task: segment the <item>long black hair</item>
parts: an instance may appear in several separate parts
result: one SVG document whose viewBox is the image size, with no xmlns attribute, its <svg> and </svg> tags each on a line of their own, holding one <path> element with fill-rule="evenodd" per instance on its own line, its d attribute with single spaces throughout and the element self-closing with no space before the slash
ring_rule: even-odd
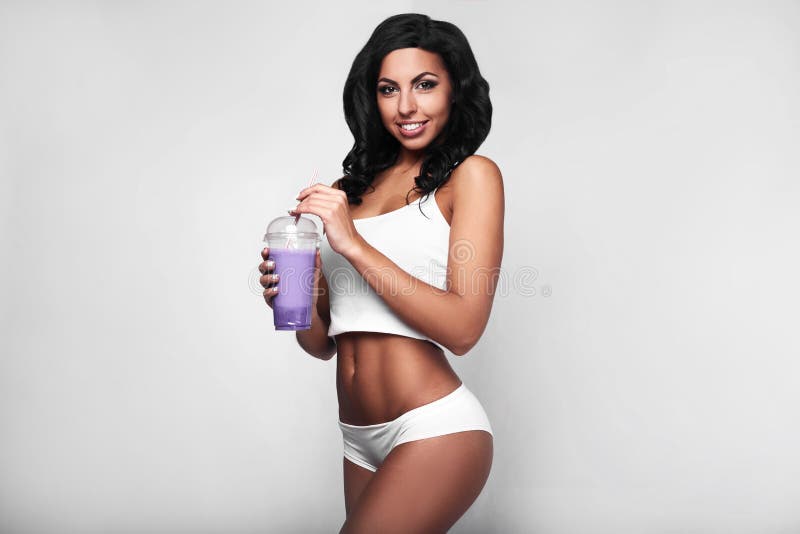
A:
<svg viewBox="0 0 800 534">
<path fill-rule="evenodd" d="M 343 161 L 344 176 L 337 183 L 338 188 L 346 192 L 350 203 L 361 205 L 361 195 L 371 184 L 377 174 L 393 165 L 399 156 L 400 143 L 384 128 L 377 105 L 377 79 L 383 58 L 393 50 L 405 48 L 419 48 L 440 55 L 452 81 L 452 101 L 449 119 L 441 135 L 442 143 L 430 143 L 425 149 L 419 176 L 415 177 L 415 189 L 422 195 L 427 195 L 445 182 L 454 168 L 477 150 L 489 133 L 491 126 L 492 107 L 489 96 L 489 84 L 481 75 L 476 61 L 467 39 L 458 27 L 448 22 L 434 20 L 423 14 L 399 14 L 388 18 L 378 25 L 365 45 L 355 58 L 345 84 L 343 96 L 345 119 L 354 137 L 354 145 Z"/>
</svg>

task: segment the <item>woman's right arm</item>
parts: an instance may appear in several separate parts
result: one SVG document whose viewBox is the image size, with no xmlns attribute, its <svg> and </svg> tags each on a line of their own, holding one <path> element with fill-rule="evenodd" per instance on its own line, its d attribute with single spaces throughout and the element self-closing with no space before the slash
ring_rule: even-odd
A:
<svg viewBox="0 0 800 534">
<path fill-rule="evenodd" d="M 327 282 L 321 269 L 320 254 L 317 250 L 316 267 L 316 287 L 315 304 L 312 308 L 312 314 L 311 329 L 296 331 L 296 338 L 300 346 L 309 354 L 322 360 L 330 360 L 336 352 L 336 344 L 334 338 L 328 336 L 328 330 L 330 323 L 330 317 L 329 290 Z"/>
<path fill-rule="evenodd" d="M 329 286 L 321 268 L 321 259 L 319 251 L 317 251 L 315 293 L 315 304 L 312 308 L 312 325 L 310 330 L 296 332 L 297 341 L 304 350 L 313 356 L 326 361 L 332 358 L 337 348 L 334 338 L 328 336 L 327 332 L 331 321 L 330 315 Z M 331 187 L 338 188 L 339 178 L 332 183 Z"/>
</svg>

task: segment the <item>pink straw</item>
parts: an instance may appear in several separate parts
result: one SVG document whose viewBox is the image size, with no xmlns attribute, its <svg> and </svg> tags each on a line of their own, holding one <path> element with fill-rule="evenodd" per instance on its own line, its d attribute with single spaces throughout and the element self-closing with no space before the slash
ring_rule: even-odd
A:
<svg viewBox="0 0 800 534">
<path fill-rule="evenodd" d="M 307 187 L 310 187 L 315 184 L 318 177 L 318 171 L 316 168 L 312 177 Z M 295 218 L 295 226 L 299 221 L 299 219 L 301 215 L 302 214 L 298 213 Z M 286 247 L 287 248 L 289 248 L 290 238 L 287 238 Z"/>
<path fill-rule="evenodd" d="M 316 181 L 318 176 L 318 172 L 315 168 L 314 174 L 311 179 L 307 187 L 311 187 Z M 300 216 L 299 212 L 295 219 L 295 223 L 296 225 L 299 220 Z"/>
</svg>

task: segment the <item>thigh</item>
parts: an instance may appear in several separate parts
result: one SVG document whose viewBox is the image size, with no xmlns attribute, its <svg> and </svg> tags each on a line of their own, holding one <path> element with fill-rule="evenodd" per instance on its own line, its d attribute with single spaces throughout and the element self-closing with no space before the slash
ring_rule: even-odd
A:
<svg viewBox="0 0 800 534">
<path fill-rule="evenodd" d="M 479 430 L 471 430 L 403 443 L 392 450 L 364 490 L 341 530 L 341 534 L 382 533 L 424 534 L 445 533 L 472 504 L 480 493 L 488 478 L 492 463 L 493 445 L 491 433 Z"/>
<path fill-rule="evenodd" d="M 358 465 L 343 457 L 343 473 L 345 501 L 346 515 L 349 516 L 352 509 L 353 509 L 364 489 L 374 475 L 374 472 Z"/>
</svg>

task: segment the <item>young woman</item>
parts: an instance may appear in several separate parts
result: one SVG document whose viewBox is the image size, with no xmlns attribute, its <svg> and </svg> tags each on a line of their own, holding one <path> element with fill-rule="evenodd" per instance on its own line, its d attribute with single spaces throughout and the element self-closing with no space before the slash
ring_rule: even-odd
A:
<svg viewBox="0 0 800 534">
<path fill-rule="evenodd" d="M 488 85 L 481 75 L 467 39 L 456 26 L 418 14 L 394 15 L 380 24 L 354 61 L 344 89 L 345 116 L 356 142 L 343 163 L 345 175 L 330 186 L 318 184 L 300 191 L 294 213 L 317 214 L 324 224 L 324 237 L 317 260 L 315 308 L 311 329 L 297 332 L 297 341 L 306 352 L 326 361 L 336 354 L 339 421 L 344 440 L 343 468 L 346 518 L 341 533 L 445 533 L 473 503 L 489 478 L 493 454 L 493 432 L 482 405 L 452 369 L 441 347 L 459 356 L 467 353 L 478 341 L 488 321 L 501 262 L 503 247 L 504 192 L 500 170 L 490 159 L 474 154 L 489 132 L 492 112 Z M 265 300 L 270 307 L 281 282 L 270 275 L 275 265 L 264 260 L 260 268 Z"/>
</svg>

